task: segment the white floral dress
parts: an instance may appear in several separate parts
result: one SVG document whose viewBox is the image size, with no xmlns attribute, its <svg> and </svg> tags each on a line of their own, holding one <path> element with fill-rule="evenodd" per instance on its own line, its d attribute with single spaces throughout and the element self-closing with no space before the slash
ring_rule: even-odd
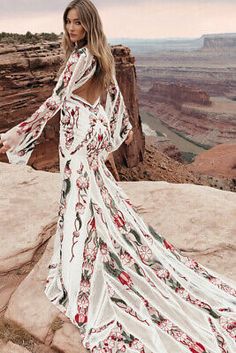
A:
<svg viewBox="0 0 236 353">
<path fill-rule="evenodd" d="M 73 51 L 52 94 L 33 115 L 1 136 L 13 147 L 6 153 L 11 163 L 26 164 L 46 123 L 59 109 L 61 110 L 59 151 L 60 159 L 61 191 L 58 215 L 57 231 L 55 235 L 53 255 L 48 266 L 48 274 L 44 293 L 52 303 L 67 316 L 80 331 L 84 346 L 92 352 L 113 353 L 123 352 L 154 353 L 236 353 L 236 286 L 233 281 L 203 266 L 192 258 L 183 256 L 179 250 L 162 236 L 150 225 L 145 224 L 141 216 L 137 214 L 130 200 L 105 165 L 105 160 L 109 153 L 119 147 L 132 127 L 117 81 L 108 88 L 105 110 L 99 99 L 93 104 L 72 93 L 92 76 L 96 68 L 96 60 L 86 47 Z"/>
</svg>

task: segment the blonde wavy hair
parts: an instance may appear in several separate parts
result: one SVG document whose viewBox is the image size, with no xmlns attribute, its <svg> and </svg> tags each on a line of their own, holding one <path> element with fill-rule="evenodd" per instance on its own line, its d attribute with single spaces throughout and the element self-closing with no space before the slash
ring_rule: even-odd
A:
<svg viewBox="0 0 236 353">
<path fill-rule="evenodd" d="M 69 3 L 64 12 L 63 16 L 64 28 L 64 32 L 62 40 L 62 46 L 64 51 L 65 57 L 65 62 L 67 61 L 70 55 L 75 48 L 75 44 L 79 48 L 86 45 L 91 53 L 96 57 L 98 65 L 92 80 L 100 86 L 102 90 L 106 90 L 111 82 L 114 82 L 112 77 L 115 72 L 115 65 L 114 58 L 112 54 L 111 49 L 108 43 L 105 35 L 103 31 L 103 27 L 101 19 L 99 14 L 94 4 L 89 0 L 74 0 Z M 86 32 L 85 38 L 77 44 L 71 42 L 69 35 L 66 28 L 66 23 L 68 12 L 72 9 L 78 10 L 80 17 L 80 21 Z"/>
</svg>

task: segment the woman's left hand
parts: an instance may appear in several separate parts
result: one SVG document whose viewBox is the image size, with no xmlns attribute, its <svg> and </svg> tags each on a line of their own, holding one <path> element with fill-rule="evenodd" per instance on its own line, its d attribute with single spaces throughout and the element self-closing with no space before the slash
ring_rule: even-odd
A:
<svg viewBox="0 0 236 353">
<path fill-rule="evenodd" d="M 127 139 L 126 137 L 125 143 L 128 145 L 132 142 L 133 138 L 133 130 L 131 129 L 128 134 Z"/>
<path fill-rule="evenodd" d="M 0 133 L 0 154 L 5 153 L 10 149 L 10 145 L 8 145 L 2 138 Z"/>
</svg>

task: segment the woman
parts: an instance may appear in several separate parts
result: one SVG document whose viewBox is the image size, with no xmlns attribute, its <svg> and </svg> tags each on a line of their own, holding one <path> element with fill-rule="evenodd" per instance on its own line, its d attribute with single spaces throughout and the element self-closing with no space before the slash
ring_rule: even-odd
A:
<svg viewBox="0 0 236 353">
<path fill-rule="evenodd" d="M 41 132 L 46 123 L 60 108 L 61 112 L 59 152 L 60 150 L 61 196 L 53 254 L 48 267 L 48 275 L 45 287 L 45 293 L 49 300 L 71 320 L 80 330 L 83 344 L 93 353 L 98 352 L 183 353 L 187 352 L 198 353 L 235 353 L 236 286 L 233 281 L 199 264 L 195 260 L 182 255 L 176 248 L 160 235 L 137 214 L 129 199 L 106 167 L 105 160 L 110 152 L 118 148 L 124 140 L 128 145 L 132 139 L 132 128 L 123 99 L 116 80 L 112 55 L 103 32 L 100 17 L 94 5 L 88 0 L 76 0 L 71 2 L 64 12 L 64 46 L 67 59 L 65 67 L 52 94 L 33 115 L 2 135 L 3 146 L 0 152 L 6 152 L 10 162 L 26 164 Z M 100 97 L 104 89 L 107 94 L 105 110 L 101 105 Z"/>
</svg>

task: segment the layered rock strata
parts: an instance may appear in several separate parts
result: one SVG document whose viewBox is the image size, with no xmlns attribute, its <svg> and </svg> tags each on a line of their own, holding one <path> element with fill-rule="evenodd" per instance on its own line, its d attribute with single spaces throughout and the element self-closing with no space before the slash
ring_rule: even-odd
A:
<svg viewBox="0 0 236 353">
<path fill-rule="evenodd" d="M 0 133 L 5 131 L 30 116 L 51 93 L 54 86 L 58 70 L 62 62 L 62 53 L 59 42 L 52 42 L 35 45 L 18 45 L 0 46 L 0 106 L 1 110 Z M 115 58 L 118 83 L 123 94 L 134 130 L 134 140 L 130 146 L 122 145 L 114 154 L 117 170 L 123 164 L 129 167 L 137 165 L 143 158 L 144 149 L 145 143 L 141 125 L 141 120 L 139 114 L 136 87 L 136 81 L 135 60 L 131 53 L 129 48 L 121 45 L 111 47 Z M 40 143 L 35 149 L 28 164 L 37 169 L 57 171 L 59 167 L 58 162 L 59 115 L 59 112 L 48 122 L 40 138 Z M 7 161 L 6 156 L 0 156 L 0 161 Z"/>
</svg>

